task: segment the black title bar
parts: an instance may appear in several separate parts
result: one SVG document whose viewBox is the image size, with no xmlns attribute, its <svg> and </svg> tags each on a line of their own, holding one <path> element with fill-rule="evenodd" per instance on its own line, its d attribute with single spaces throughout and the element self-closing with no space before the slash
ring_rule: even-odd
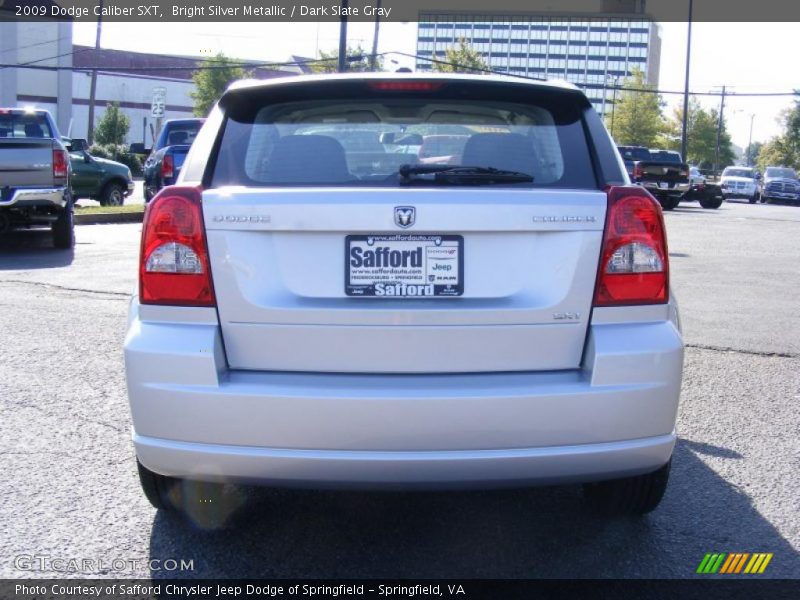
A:
<svg viewBox="0 0 800 600">
<path fill-rule="evenodd" d="M 516 0 L 384 0 L 350 0 L 345 11 L 338 0 L 145 0 L 0 0 L 0 19 L 97 21 L 99 14 L 105 21 L 132 22 L 138 21 L 209 22 L 280 21 L 297 22 L 338 21 L 344 16 L 353 21 L 374 21 L 377 17 L 386 21 L 420 21 L 441 19 L 461 22 L 499 20 L 520 21 L 564 16 L 626 20 L 632 18 L 650 19 L 659 22 L 686 22 L 689 17 L 689 0 Z M 800 3 L 789 0 L 701 0 L 693 3 L 692 20 L 709 22 L 800 21 Z"/>
</svg>

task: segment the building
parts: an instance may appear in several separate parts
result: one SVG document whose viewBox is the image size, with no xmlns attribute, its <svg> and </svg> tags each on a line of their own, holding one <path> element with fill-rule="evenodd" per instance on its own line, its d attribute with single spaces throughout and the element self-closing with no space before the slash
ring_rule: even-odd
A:
<svg viewBox="0 0 800 600">
<path fill-rule="evenodd" d="M 166 98 L 165 119 L 194 116 L 191 93 L 194 88 L 192 74 L 201 62 L 200 58 L 123 51 L 72 45 L 72 22 L 30 22 L 0 21 L 0 65 L 16 65 L 0 67 L 0 106 L 33 106 L 49 110 L 54 117 L 63 136 L 87 138 L 89 104 L 92 69 L 98 68 L 95 98 L 95 124 L 101 119 L 108 103 L 117 102 L 130 120 L 131 126 L 126 142 L 144 142 L 148 148 L 154 138 L 157 123 L 151 112 L 154 89 L 163 88 Z M 298 68 L 278 69 L 259 67 L 252 72 L 255 78 L 280 77 L 300 73 Z"/>
<path fill-rule="evenodd" d="M 583 87 L 596 109 L 602 114 L 609 110 L 613 100 L 613 89 L 603 90 L 603 86 L 612 87 L 637 69 L 644 72 L 647 83 L 658 85 L 661 40 L 657 25 L 640 14 L 616 14 L 606 17 L 591 16 L 539 17 L 521 14 L 486 15 L 459 15 L 444 13 L 423 13 L 418 28 L 417 51 L 417 71 L 431 70 L 431 64 L 426 58 L 444 58 L 445 50 L 463 39 L 482 54 L 492 70 L 530 77 L 567 80 Z"/>
</svg>

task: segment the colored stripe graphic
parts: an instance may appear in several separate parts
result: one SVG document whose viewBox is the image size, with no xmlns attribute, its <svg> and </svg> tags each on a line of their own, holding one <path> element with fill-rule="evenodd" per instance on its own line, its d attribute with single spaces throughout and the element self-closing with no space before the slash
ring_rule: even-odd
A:
<svg viewBox="0 0 800 600">
<path fill-rule="evenodd" d="M 701 574 L 738 574 L 742 573 L 747 574 L 762 574 L 773 557 L 773 553 L 707 553 L 697 568 L 696 573 Z"/>
</svg>

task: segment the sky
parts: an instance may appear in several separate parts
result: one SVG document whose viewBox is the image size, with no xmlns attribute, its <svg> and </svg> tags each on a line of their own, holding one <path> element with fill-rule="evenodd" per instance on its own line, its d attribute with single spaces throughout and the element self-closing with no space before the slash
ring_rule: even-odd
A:
<svg viewBox="0 0 800 600">
<path fill-rule="evenodd" d="M 314 58 L 318 50 L 328 51 L 338 47 L 339 26 L 337 22 L 311 23 L 195 23 L 104 23 L 101 44 L 107 48 L 193 56 L 207 56 L 221 51 L 229 56 L 249 60 L 288 61 L 292 54 Z M 795 65 L 800 52 L 800 23 L 693 23 L 690 91 L 713 91 L 723 85 L 735 93 L 800 90 L 800 72 Z M 763 142 L 780 133 L 779 115 L 793 103 L 791 97 L 757 98 L 727 96 L 724 113 L 734 143 L 743 148 L 748 144 L 752 114 L 752 140 Z M 687 31 L 687 23 L 664 23 L 660 25 L 662 42 L 659 89 L 682 91 L 684 86 Z M 379 52 L 415 53 L 417 22 L 381 22 Z M 371 49 L 374 24 L 350 22 L 348 29 L 348 43 Z M 73 40 L 77 44 L 94 45 L 95 23 L 74 23 Z M 396 55 L 387 57 L 389 67 L 413 66 L 413 59 Z M 681 95 L 664 95 L 667 115 L 683 101 Z M 719 107 L 719 97 L 700 97 L 702 105 Z"/>
</svg>

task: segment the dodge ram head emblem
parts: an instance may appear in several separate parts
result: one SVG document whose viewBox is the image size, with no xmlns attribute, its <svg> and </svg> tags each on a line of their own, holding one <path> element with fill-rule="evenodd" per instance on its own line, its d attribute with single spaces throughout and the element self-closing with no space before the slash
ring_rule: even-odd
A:
<svg viewBox="0 0 800 600">
<path fill-rule="evenodd" d="M 411 206 L 398 206 L 394 208 L 394 221 L 396 225 L 403 228 L 407 228 L 413 225 L 415 221 L 415 208 Z"/>
</svg>

